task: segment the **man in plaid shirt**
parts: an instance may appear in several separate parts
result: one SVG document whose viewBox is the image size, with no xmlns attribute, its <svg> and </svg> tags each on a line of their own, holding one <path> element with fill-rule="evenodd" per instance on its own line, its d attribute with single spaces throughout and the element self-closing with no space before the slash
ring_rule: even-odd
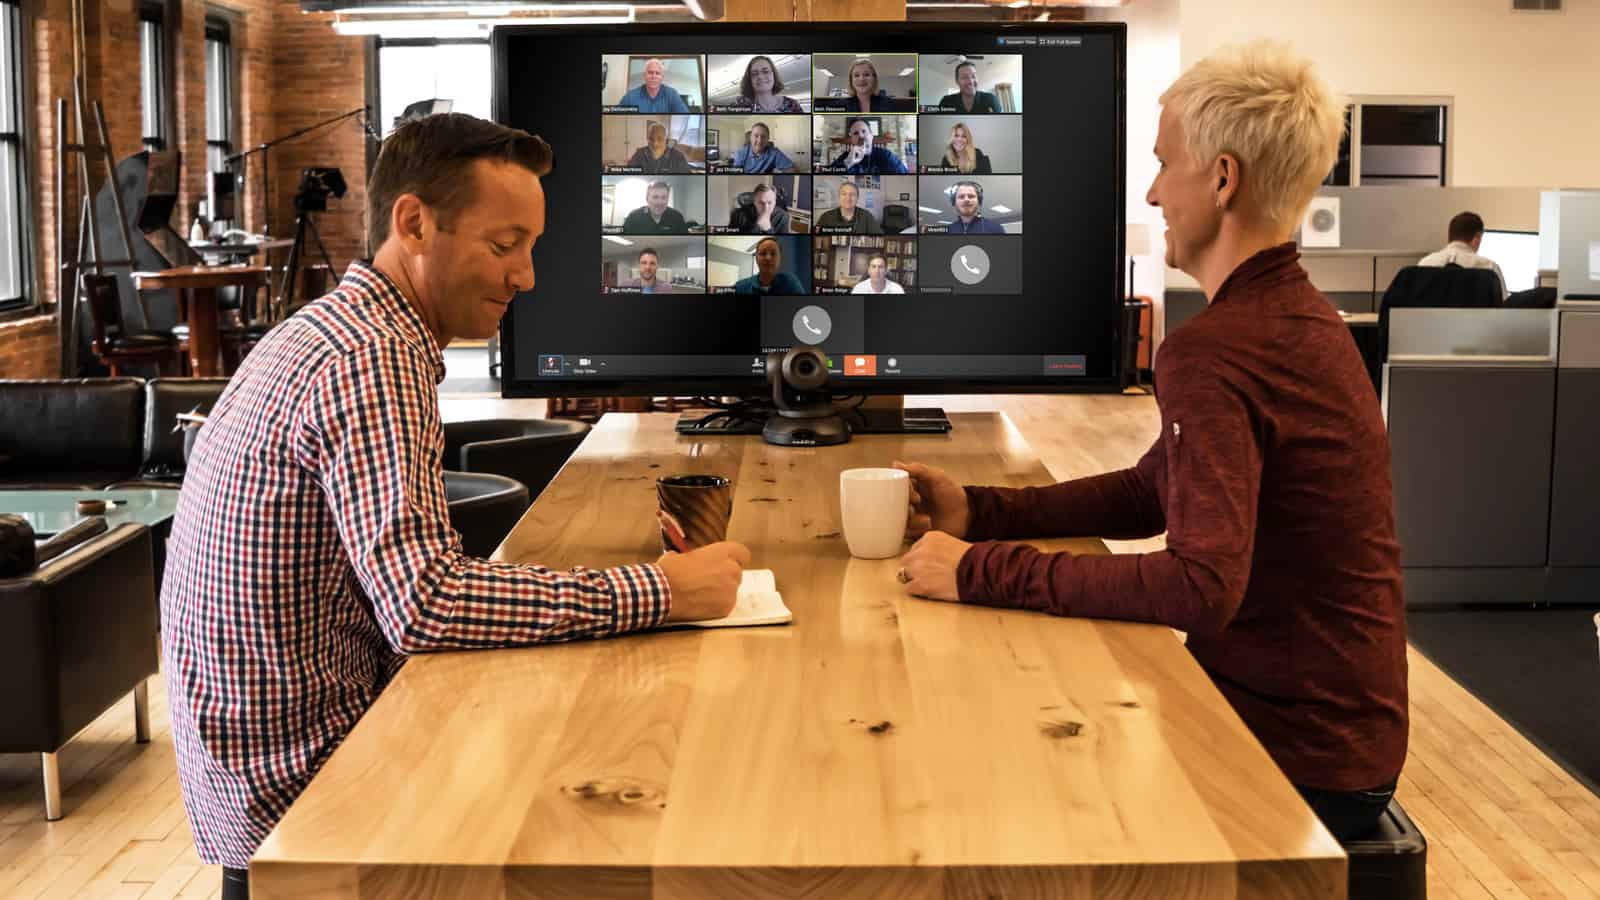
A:
<svg viewBox="0 0 1600 900">
<path fill-rule="evenodd" d="M 748 549 L 726 542 L 646 564 L 562 572 L 469 558 L 449 525 L 441 469 L 443 438 L 436 388 L 444 373 L 442 350 L 454 337 L 489 337 L 515 294 L 534 288 L 531 248 L 544 229 L 544 199 L 539 177 L 550 169 L 550 149 L 539 137 L 455 113 L 407 123 L 386 140 L 369 184 L 368 239 L 375 258 L 352 264 L 339 287 L 273 330 L 249 356 L 211 412 L 190 459 L 174 523 L 161 601 L 164 661 L 183 796 L 201 859 L 224 866 L 224 897 L 247 897 L 247 867 L 252 853 L 412 652 L 488 648 L 614 635 L 659 624 L 727 615 L 733 605 Z"/>
</svg>

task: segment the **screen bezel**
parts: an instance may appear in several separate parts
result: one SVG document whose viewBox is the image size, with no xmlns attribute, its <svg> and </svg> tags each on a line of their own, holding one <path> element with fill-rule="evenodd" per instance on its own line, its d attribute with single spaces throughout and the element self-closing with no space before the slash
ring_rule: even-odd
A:
<svg viewBox="0 0 1600 900">
<path fill-rule="evenodd" d="M 1108 378 L 1050 378 L 947 378 L 879 377 L 869 380 L 831 381 L 829 386 L 852 395 L 1043 393 L 1116 393 L 1122 391 L 1126 285 L 1125 224 L 1126 220 L 1127 32 L 1125 23 L 964 23 L 882 22 L 900 33 L 935 34 L 968 33 L 987 36 L 1009 32 L 1032 34 L 1109 34 L 1113 40 L 1116 123 L 1114 144 L 1116 201 L 1113 227 L 1116 267 L 1113 296 L 1106 300 L 1112 307 L 1112 367 Z M 501 393 L 506 398 L 708 395 L 746 396 L 766 391 L 766 380 L 758 376 L 730 377 L 623 379 L 569 379 L 513 378 L 515 353 L 515 302 L 503 316 L 499 330 L 502 366 Z M 771 35 L 783 29 L 798 35 L 860 33 L 865 24 L 857 22 L 690 23 L 609 25 L 515 26 L 496 27 L 491 38 L 492 115 L 504 125 L 509 87 L 506 60 L 510 42 L 515 38 L 612 35 L 632 37 L 691 31 L 712 35 Z"/>
</svg>

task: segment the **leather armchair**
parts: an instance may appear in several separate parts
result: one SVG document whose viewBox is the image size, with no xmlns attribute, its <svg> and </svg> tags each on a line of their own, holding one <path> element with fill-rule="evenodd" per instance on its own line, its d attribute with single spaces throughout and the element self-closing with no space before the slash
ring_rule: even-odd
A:
<svg viewBox="0 0 1600 900">
<path fill-rule="evenodd" d="M 62 816 L 57 750 L 129 692 L 134 694 L 136 740 L 147 743 L 150 735 L 146 680 L 158 669 L 158 626 L 150 531 L 140 524 L 125 523 L 83 543 L 19 578 L 0 579 L 0 684 L 7 686 L 6 714 L 0 718 L 0 753 L 41 753 L 47 820 L 57 820 Z"/>
<path fill-rule="evenodd" d="M 0 469 L 0 489 L 97 489 L 114 482 L 135 477 L 141 465 L 144 381 L 134 377 L 62 380 L 0 380 L 0 457 L 10 457 Z"/>
<path fill-rule="evenodd" d="M 452 526 L 461 536 L 464 551 L 471 556 L 489 557 L 530 506 L 527 488 L 513 479 L 497 475 L 446 471 L 444 477 L 449 517 Z"/>
<path fill-rule="evenodd" d="M 494 419 L 444 424 L 446 449 L 443 466 L 446 470 L 497 474 L 518 480 L 526 487 L 531 502 L 537 498 L 565 464 L 590 431 L 588 423 L 562 419 Z"/>
</svg>

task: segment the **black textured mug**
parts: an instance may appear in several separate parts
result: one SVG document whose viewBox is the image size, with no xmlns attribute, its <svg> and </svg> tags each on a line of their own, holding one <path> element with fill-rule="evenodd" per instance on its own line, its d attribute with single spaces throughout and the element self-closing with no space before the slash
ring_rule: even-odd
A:
<svg viewBox="0 0 1600 900">
<path fill-rule="evenodd" d="M 658 499 L 658 520 L 664 552 L 685 552 L 725 540 L 731 517 L 733 495 L 731 481 L 720 476 L 699 474 L 679 474 L 660 477 L 656 484 Z"/>
</svg>

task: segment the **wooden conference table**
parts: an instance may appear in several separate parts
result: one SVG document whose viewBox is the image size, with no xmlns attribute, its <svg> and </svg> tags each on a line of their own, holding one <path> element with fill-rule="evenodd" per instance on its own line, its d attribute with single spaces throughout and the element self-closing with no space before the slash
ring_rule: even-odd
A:
<svg viewBox="0 0 1600 900">
<path fill-rule="evenodd" d="M 1052 479 L 1017 431 L 999 414 L 957 414 L 949 436 L 873 436 L 837 448 L 782 449 L 748 438 L 678 438 L 671 416 L 608 414 L 496 553 L 506 561 L 601 566 L 655 558 L 654 479 L 662 474 L 709 471 L 736 482 L 731 536 L 751 546 L 756 567 L 771 568 L 795 620 L 788 626 L 659 633 L 525 649 L 421 655 L 408 663 L 260 848 L 250 868 L 253 898 L 712 898 L 755 897 L 1344 898 L 1345 856 L 1169 629 L 906 599 L 894 577 L 898 561 L 852 560 L 839 533 L 838 471 L 908 457 L 944 467 L 962 481 L 1034 486 Z M 1041 546 L 1103 554 L 1101 541 L 1041 541 Z"/>
</svg>

